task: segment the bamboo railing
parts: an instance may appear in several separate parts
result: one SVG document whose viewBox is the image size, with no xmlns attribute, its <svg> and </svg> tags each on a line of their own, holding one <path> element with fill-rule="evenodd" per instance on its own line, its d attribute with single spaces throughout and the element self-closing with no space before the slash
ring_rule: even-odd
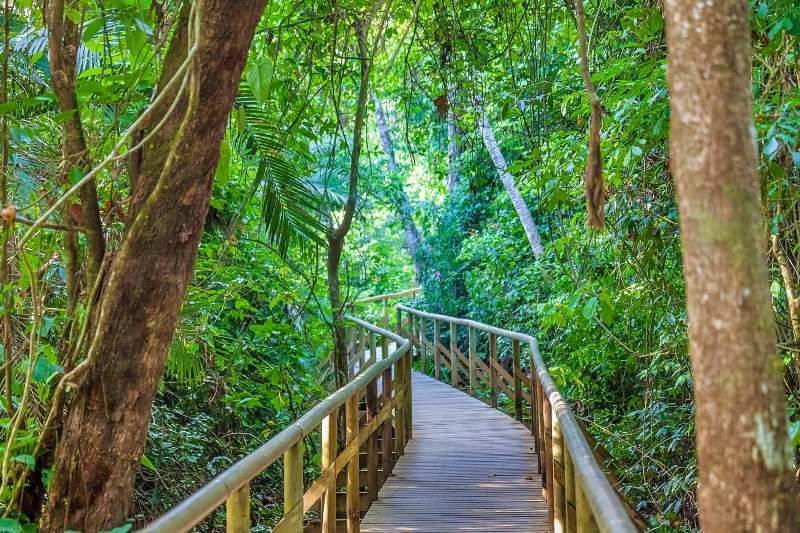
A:
<svg viewBox="0 0 800 533">
<path fill-rule="evenodd" d="M 357 532 L 363 514 L 377 497 L 378 489 L 389 476 L 398 456 L 402 455 L 411 434 L 411 343 L 394 333 L 351 316 L 346 316 L 355 337 L 371 340 L 370 358 L 355 359 L 360 364 L 350 371 L 356 376 L 345 386 L 336 391 L 256 450 L 239 461 L 181 503 L 141 531 L 151 533 L 177 533 L 187 531 L 204 520 L 224 503 L 226 507 L 226 532 L 231 533 L 250 532 L 250 482 L 283 456 L 284 511 L 282 519 L 272 531 L 279 533 L 299 533 L 305 531 L 333 532 L 345 529 L 349 532 Z M 304 440 L 319 433 L 321 456 L 321 474 L 314 480 L 304 480 Z M 339 416 L 343 415 L 344 438 L 338 438 Z M 366 342 L 351 346 L 351 350 L 365 350 Z M 378 359 L 376 347 L 379 341 L 382 349 Z M 389 353 L 392 342 L 395 348 Z"/>
<path fill-rule="evenodd" d="M 505 396 L 513 408 L 513 416 L 531 429 L 548 504 L 548 519 L 555 533 L 590 532 L 620 533 L 641 531 L 646 525 L 631 506 L 621 498 L 609 481 L 581 427 L 555 385 L 541 356 L 536 339 L 532 336 L 491 326 L 471 320 L 425 312 L 401 304 L 397 306 L 398 323 L 403 325 L 401 332 L 417 350 L 420 370 L 432 372 L 435 378 L 443 380 L 447 377 L 451 386 L 461 389 L 474 396 L 488 387 L 488 401 L 492 407 L 498 408 L 501 394 Z M 510 340 L 510 355 L 503 364 L 498 356 L 498 339 Z M 467 328 L 467 354 L 462 353 L 458 345 L 459 327 Z M 479 357 L 478 348 L 479 332 L 486 336 L 486 362 Z M 530 374 L 523 371 L 521 359 L 523 345 L 528 345 Z M 443 325 L 449 330 L 449 345 L 442 344 L 441 333 Z M 432 330 L 429 337 L 428 324 Z"/>
</svg>

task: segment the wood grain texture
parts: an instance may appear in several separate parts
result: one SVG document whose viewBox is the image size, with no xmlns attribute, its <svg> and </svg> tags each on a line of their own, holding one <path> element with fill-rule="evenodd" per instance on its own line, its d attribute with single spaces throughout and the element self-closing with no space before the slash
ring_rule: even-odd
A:
<svg viewBox="0 0 800 533">
<path fill-rule="evenodd" d="M 514 419 L 443 383 L 415 372 L 413 376 L 413 427 L 414 435 L 396 464 L 392 475 L 380 490 L 379 496 L 367 513 L 361 524 L 361 531 L 365 533 L 412 532 L 444 533 L 459 531 L 483 532 L 508 531 L 517 533 L 550 531 L 547 522 L 547 506 L 542 494 L 541 481 L 530 431 Z"/>
</svg>

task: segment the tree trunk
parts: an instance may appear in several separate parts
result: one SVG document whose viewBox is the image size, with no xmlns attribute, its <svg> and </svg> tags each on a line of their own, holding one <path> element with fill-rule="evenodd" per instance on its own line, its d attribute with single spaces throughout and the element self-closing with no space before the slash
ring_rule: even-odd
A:
<svg viewBox="0 0 800 533">
<path fill-rule="evenodd" d="M 141 154 L 142 170 L 154 173 L 136 177 L 136 183 L 153 182 L 153 187 L 128 225 L 123 242 L 112 261 L 99 306 L 95 332 L 61 438 L 57 448 L 53 480 L 41 530 L 53 532 L 69 529 L 93 532 L 118 526 L 127 516 L 133 491 L 134 476 L 142 456 L 154 394 L 162 374 L 185 290 L 191 277 L 212 188 L 213 177 L 228 116 L 234 100 L 254 30 L 265 1 L 202 0 L 196 4 L 199 40 L 187 96 L 166 124 L 176 134 L 170 143 L 147 142 Z M 175 72 L 169 66 L 181 63 L 186 56 L 186 8 L 166 58 L 162 82 Z"/>
<path fill-rule="evenodd" d="M 788 441 L 785 402 L 780 361 L 776 355 L 775 328 L 770 300 L 756 151 L 752 115 L 750 28 L 746 0 L 711 0 L 701 3 L 690 0 L 666 0 L 672 121 L 670 139 L 671 160 L 677 187 L 680 212 L 689 327 L 689 342 L 695 386 L 700 518 L 703 530 L 710 533 L 737 531 L 785 532 L 800 531 L 800 504 L 792 471 L 793 451 Z"/>
<path fill-rule="evenodd" d="M 534 255 L 538 260 L 544 254 L 539 233 L 535 223 L 522 195 L 516 187 L 514 179 L 508 170 L 506 161 L 495 138 L 488 116 L 479 99 L 476 103 L 476 109 L 479 119 L 479 126 L 485 146 L 504 187 L 517 213 Z"/>
<path fill-rule="evenodd" d="M 329 228 L 327 238 L 328 242 L 327 275 L 330 303 L 333 315 L 334 357 L 334 367 L 337 388 L 346 385 L 348 376 L 346 330 L 344 320 L 345 306 L 341 296 L 339 270 L 346 236 L 350 229 L 355 212 L 358 194 L 359 168 L 363 126 L 365 120 L 369 86 L 369 78 L 372 61 L 368 54 L 366 41 L 368 25 L 362 22 L 357 26 L 360 70 L 359 91 L 353 129 L 348 196 L 343 212 L 342 219 L 336 227 Z"/>
<path fill-rule="evenodd" d="M 47 8 L 44 14 L 48 32 L 48 50 L 52 84 L 61 110 L 64 114 L 62 146 L 63 170 L 61 183 L 69 183 L 68 173 L 74 170 L 85 173 L 91 169 L 91 161 L 89 157 L 75 90 L 76 85 L 77 53 L 80 43 L 80 26 L 65 13 L 69 10 L 77 11 L 77 2 L 73 0 L 55 0 L 45 4 Z M 91 287 L 98 273 L 105 254 L 105 239 L 100 214 L 95 180 L 91 180 L 79 189 L 80 207 L 72 210 L 75 219 L 66 222 L 69 226 L 80 225 L 84 227 L 87 243 L 87 286 Z M 70 232 L 67 238 L 74 240 L 74 235 Z M 67 246 L 74 246 L 73 242 Z"/>
<path fill-rule="evenodd" d="M 399 189 L 392 199 L 400 217 L 403 227 L 405 245 L 414 263 L 416 280 L 421 282 L 422 276 L 422 267 L 418 255 L 421 239 L 419 230 L 413 219 L 413 210 L 403 183 L 401 181 Z M 373 94 L 372 98 L 375 106 L 376 122 L 382 147 L 386 157 L 390 173 L 396 175 L 399 168 L 397 164 L 389 127 L 381 100 Z"/>
<path fill-rule="evenodd" d="M 456 91 L 455 83 L 448 81 L 447 86 L 448 112 L 447 115 L 448 139 L 448 173 L 446 186 L 447 194 L 452 195 L 456 188 L 460 180 L 460 172 L 459 161 L 462 151 L 462 132 L 457 123 L 457 118 L 455 113 Z"/>
</svg>

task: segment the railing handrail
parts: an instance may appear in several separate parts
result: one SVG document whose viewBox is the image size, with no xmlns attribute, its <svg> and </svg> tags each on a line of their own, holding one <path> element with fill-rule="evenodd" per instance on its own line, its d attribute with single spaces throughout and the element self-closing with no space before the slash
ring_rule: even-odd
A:
<svg viewBox="0 0 800 533">
<path fill-rule="evenodd" d="M 155 533 L 173 533 L 187 531 L 199 523 L 224 503 L 231 496 L 274 463 L 289 449 L 316 429 L 327 416 L 343 405 L 349 398 L 358 393 L 406 354 L 411 346 L 410 341 L 388 330 L 379 327 L 347 314 L 346 319 L 374 333 L 396 341 L 396 349 L 387 357 L 375 362 L 358 374 L 355 378 L 309 410 L 294 422 L 246 456 L 152 523 L 144 527 L 140 532 Z"/>
<path fill-rule="evenodd" d="M 363 304 L 404 297 L 409 296 L 421 291 L 421 287 L 417 287 L 409 289 L 393 293 L 390 293 L 372 296 L 357 300 L 352 304 L 356 305 L 359 304 Z"/>
<path fill-rule="evenodd" d="M 536 374 L 558 420 L 564 441 L 571 456 L 575 475 L 585 489 L 585 495 L 598 526 L 605 532 L 638 532 L 614 488 L 609 483 L 577 421 L 556 386 L 541 355 L 536 338 L 530 335 L 496 327 L 472 320 L 422 311 L 402 304 L 397 304 L 395 308 L 415 316 L 473 328 L 477 330 L 527 343 L 530 347 Z"/>
</svg>

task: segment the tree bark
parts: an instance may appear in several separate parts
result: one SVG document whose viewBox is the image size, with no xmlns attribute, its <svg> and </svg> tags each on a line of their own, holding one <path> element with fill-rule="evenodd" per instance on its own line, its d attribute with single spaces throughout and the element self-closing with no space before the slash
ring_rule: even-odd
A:
<svg viewBox="0 0 800 533">
<path fill-rule="evenodd" d="M 45 19 L 48 31 L 48 50 L 52 84 L 61 110 L 64 114 L 62 148 L 63 168 L 62 183 L 69 183 L 68 173 L 74 169 L 84 174 L 91 169 L 91 161 L 89 157 L 77 99 L 75 92 L 77 68 L 77 53 L 80 43 L 80 27 L 66 13 L 67 8 L 78 12 L 78 2 L 74 0 L 54 0 L 46 4 Z M 92 286 L 98 273 L 105 254 L 105 239 L 100 214 L 95 180 L 91 180 L 79 189 L 80 204 L 79 209 L 73 209 L 79 219 L 70 222 L 84 227 L 87 243 L 87 286 Z M 67 237 L 74 239 L 74 234 Z"/>
<path fill-rule="evenodd" d="M 333 315 L 334 357 L 334 366 L 337 389 L 347 383 L 348 376 L 346 328 L 344 322 L 345 307 L 341 295 L 339 269 L 346 236 L 350 229 L 355 212 L 358 196 L 359 167 L 363 127 L 365 120 L 372 60 L 367 49 L 367 37 L 368 23 L 360 22 L 357 26 L 360 70 L 359 91 L 353 129 L 348 195 L 343 212 L 342 219 L 336 227 L 329 228 L 327 238 L 328 242 L 327 275 L 330 303 Z"/>
<path fill-rule="evenodd" d="M 138 176 L 136 180 L 152 180 L 154 187 L 131 219 L 120 249 L 116 252 L 99 305 L 95 331 L 64 428 L 62 439 L 57 446 L 53 480 L 41 529 L 50 533 L 70 529 L 91 532 L 110 529 L 125 521 L 132 497 L 134 476 L 142 456 L 153 398 L 165 365 L 169 347 L 187 285 L 190 280 L 208 206 L 219 149 L 250 44 L 265 1 L 203 0 L 196 3 L 199 39 L 189 89 L 190 95 L 167 121 L 176 136 L 167 144 L 147 142 L 142 151 L 142 169 L 156 169 L 152 176 Z M 165 64 L 180 63 L 186 56 L 185 27 L 173 39 Z M 186 9 L 180 23 L 184 26 L 187 22 Z M 166 68 L 163 77 L 172 73 Z"/>
<path fill-rule="evenodd" d="M 477 100 L 475 105 L 478 116 L 479 126 L 485 146 L 504 187 L 517 213 L 534 255 L 538 260 L 543 254 L 543 248 L 538 230 L 528 207 L 524 199 L 515 184 L 514 178 L 510 173 L 505 159 L 496 140 L 486 112 L 481 101 Z"/>
<path fill-rule="evenodd" d="M 800 531 L 800 503 L 792 471 L 793 452 L 788 439 L 781 363 L 776 354 L 775 326 L 771 307 L 756 152 L 752 114 L 750 29 L 748 18 L 748 3 L 743 0 L 666 0 L 672 118 L 670 144 L 672 166 L 676 181 L 681 224 L 689 326 L 689 342 L 695 386 L 700 518 L 703 530 L 711 533 L 737 531 L 785 532 Z"/>
<path fill-rule="evenodd" d="M 582 76 L 591 107 L 590 128 L 587 162 L 584 179 L 584 185 L 587 213 L 587 223 L 590 228 L 601 229 L 605 226 L 605 217 L 604 208 L 606 200 L 606 193 L 602 170 L 602 159 L 600 141 L 600 128 L 602 120 L 602 105 L 591 79 L 589 67 L 587 36 L 585 24 L 585 10 L 582 0 L 575 0 L 577 26 L 579 38 L 579 54 Z"/>
<path fill-rule="evenodd" d="M 419 229 L 413 219 L 413 209 L 404 186 L 401 180 L 398 192 L 394 194 L 392 200 L 398 212 L 403 228 L 405 246 L 411 257 L 415 268 L 415 275 L 418 282 L 422 280 L 422 268 L 418 254 L 421 240 Z M 387 159 L 388 166 L 390 173 L 396 176 L 398 169 L 390 130 L 381 100 L 373 94 L 372 98 L 375 106 L 376 122 L 382 147 Z"/>
</svg>

